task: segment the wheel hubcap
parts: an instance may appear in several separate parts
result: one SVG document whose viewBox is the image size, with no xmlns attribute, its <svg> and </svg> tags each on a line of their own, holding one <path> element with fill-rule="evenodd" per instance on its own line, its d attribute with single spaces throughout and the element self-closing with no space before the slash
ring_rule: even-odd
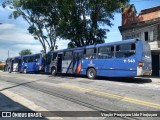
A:
<svg viewBox="0 0 160 120">
<path fill-rule="evenodd" d="M 53 69 L 52 72 L 53 75 L 55 73 L 55 69 Z"/>
<path fill-rule="evenodd" d="M 93 71 L 89 71 L 89 77 L 93 77 L 94 75 Z"/>
</svg>

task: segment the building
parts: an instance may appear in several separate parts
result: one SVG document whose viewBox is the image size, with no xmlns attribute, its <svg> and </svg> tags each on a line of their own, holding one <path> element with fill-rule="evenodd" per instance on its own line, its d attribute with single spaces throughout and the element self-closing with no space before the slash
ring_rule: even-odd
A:
<svg viewBox="0 0 160 120">
<path fill-rule="evenodd" d="M 1 70 L 5 69 L 3 68 L 6 64 L 6 62 L 4 61 L 0 61 L 0 70 Z"/>
<path fill-rule="evenodd" d="M 140 38 L 143 40 L 148 41 L 149 45 L 150 44 L 152 55 L 152 75 L 155 76 L 160 76 L 160 6 L 155 7 L 142 10 L 138 15 L 135 7 L 133 4 L 128 7 L 122 9 L 122 26 L 119 26 L 119 29 L 121 33 L 122 37 L 123 40 L 133 38 Z"/>
</svg>

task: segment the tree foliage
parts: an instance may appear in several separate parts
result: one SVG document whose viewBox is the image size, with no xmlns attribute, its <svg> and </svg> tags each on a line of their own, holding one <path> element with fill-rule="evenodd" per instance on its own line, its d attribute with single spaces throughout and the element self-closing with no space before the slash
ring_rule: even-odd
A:
<svg viewBox="0 0 160 120">
<path fill-rule="evenodd" d="M 109 30 L 108 31 L 107 26 L 112 26 L 111 20 L 114 19 L 114 13 L 116 12 L 120 12 L 120 8 L 125 5 L 130 1 L 128 0 L 58 0 L 60 14 L 61 18 L 59 22 L 57 32 L 58 36 L 71 40 L 70 44 L 69 42 L 69 47 L 78 47 L 87 45 L 91 45 L 95 44 L 102 43 L 104 42 L 106 37 L 107 37 L 106 34 Z"/>
<path fill-rule="evenodd" d="M 54 0 L 45 1 L 41 0 L 14 0 L 10 2 L 5 1 L 3 4 L 3 8 L 4 7 L 7 5 L 8 5 L 14 10 L 12 14 L 8 17 L 16 19 L 20 16 L 21 16 L 28 22 L 29 26 L 28 30 L 30 34 L 31 34 L 34 36 L 35 40 L 39 40 L 42 45 L 44 52 L 46 53 L 48 45 L 49 49 L 54 49 L 56 45 L 56 40 L 57 38 L 55 29 L 56 25 L 54 24 L 55 19 L 53 19 L 57 16 L 54 16 L 54 6 L 51 6 L 52 3 L 53 4 Z"/>
<path fill-rule="evenodd" d="M 41 43 L 45 52 L 46 52 L 46 44 L 48 45 L 51 50 L 52 46 L 54 50 L 56 43 L 56 38 L 58 37 L 64 39 L 71 40 L 67 47 L 77 47 L 96 44 L 101 43 L 103 43 L 107 37 L 106 35 L 109 30 L 107 26 L 111 27 L 112 25 L 111 20 L 115 19 L 114 18 L 114 13 L 119 12 L 120 12 L 120 8 L 127 4 L 128 4 L 129 0 L 13 0 L 12 6 L 15 11 L 13 11 L 12 15 L 9 17 L 13 17 L 16 18 L 20 16 L 21 16 L 28 22 L 30 26 L 28 29 L 30 33 L 34 36 L 35 36 L 35 39 L 39 40 Z"/>
<path fill-rule="evenodd" d="M 20 56 L 32 54 L 31 50 L 29 49 L 25 49 L 20 52 L 19 53 Z"/>
</svg>

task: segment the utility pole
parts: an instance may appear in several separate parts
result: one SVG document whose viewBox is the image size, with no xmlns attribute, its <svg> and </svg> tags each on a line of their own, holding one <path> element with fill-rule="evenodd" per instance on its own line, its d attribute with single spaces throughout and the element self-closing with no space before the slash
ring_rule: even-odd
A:
<svg viewBox="0 0 160 120">
<path fill-rule="evenodd" d="M 8 59 L 9 57 L 9 49 L 8 51 Z"/>
</svg>

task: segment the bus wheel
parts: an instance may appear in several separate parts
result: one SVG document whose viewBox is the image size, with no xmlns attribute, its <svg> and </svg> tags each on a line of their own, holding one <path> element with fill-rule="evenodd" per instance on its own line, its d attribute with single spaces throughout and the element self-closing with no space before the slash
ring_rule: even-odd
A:
<svg viewBox="0 0 160 120">
<path fill-rule="evenodd" d="M 87 71 L 87 77 L 90 79 L 95 79 L 96 77 L 96 72 L 94 68 L 89 68 Z"/>
<path fill-rule="evenodd" d="M 51 72 L 52 76 L 55 76 L 56 74 L 56 68 L 54 68 L 56 67 L 52 68 Z"/>
<path fill-rule="evenodd" d="M 27 74 L 27 68 L 24 68 L 23 73 Z"/>
</svg>

